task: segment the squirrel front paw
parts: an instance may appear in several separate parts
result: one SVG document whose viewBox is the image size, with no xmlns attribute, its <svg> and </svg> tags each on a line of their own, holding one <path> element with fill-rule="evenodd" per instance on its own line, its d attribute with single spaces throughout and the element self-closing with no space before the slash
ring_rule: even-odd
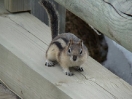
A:
<svg viewBox="0 0 132 99">
<path fill-rule="evenodd" d="M 75 67 L 74 67 L 77 71 L 82 72 L 83 70 L 84 72 L 83 67 L 77 66 Z"/>
<path fill-rule="evenodd" d="M 71 72 L 65 72 L 65 74 L 69 76 L 73 76 L 74 74 Z"/>
<path fill-rule="evenodd" d="M 82 67 L 79 67 L 78 70 L 79 71 L 81 72 L 84 71 Z"/>
<path fill-rule="evenodd" d="M 46 60 L 45 65 L 45 66 L 52 67 L 56 64 L 55 63 L 49 60 Z"/>
<path fill-rule="evenodd" d="M 63 67 L 63 69 L 64 73 L 69 76 L 73 76 L 74 74 L 71 72 L 70 71 L 68 67 L 64 67 L 66 68 Z"/>
</svg>

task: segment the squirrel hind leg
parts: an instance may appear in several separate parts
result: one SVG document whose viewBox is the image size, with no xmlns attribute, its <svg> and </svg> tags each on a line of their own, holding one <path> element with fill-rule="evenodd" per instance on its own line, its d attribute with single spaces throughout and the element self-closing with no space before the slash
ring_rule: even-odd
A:
<svg viewBox="0 0 132 99">
<path fill-rule="evenodd" d="M 59 50 L 55 44 L 52 44 L 52 46 L 51 44 L 46 52 L 46 59 L 45 66 L 51 67 L 55 65 L 57 62 L 56 63 L 57 59 L 56 58 L 59 51 Z"/>
<path fill-rule="evenodd" d="M 55 65 L 55 62 L 51 61 L 47 59 L 45 63 L 45 66 L 52 67 Z"/>
</svg>

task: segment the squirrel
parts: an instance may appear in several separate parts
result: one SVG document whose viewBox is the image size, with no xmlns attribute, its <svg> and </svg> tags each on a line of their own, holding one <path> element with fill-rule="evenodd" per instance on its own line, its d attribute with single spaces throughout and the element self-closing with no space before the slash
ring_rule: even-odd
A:
<svg viewBox="0 0 132 99">
<path fill-rule="evenodd" d="M 86 60 L 89 54 L 88 55 L 88 50 L 86 46 L 84 45 L 82 40 L 75 36 L 74 34 L 70 33 L 65 33 L 59 34 L 59 15 L 55 7 L 55 5 L 48 0 L 42 0 L 38 3 L 40 3 L 46 11 L 50 20 L 49 22 L 50 22 L 52 38 L 52 40 L 46 52 L 46 61 L 45 66 L 46 66 L 50 67 L 55 65 L 57 61 L 62 68 L 65 74 L 69 76 L 72 76 L 73 74 L 69 69 L 70 67 L 74 67 L 75 69 L 79 71 L 83 71 L 83 69 L 82 65 Z"/>
</svg>

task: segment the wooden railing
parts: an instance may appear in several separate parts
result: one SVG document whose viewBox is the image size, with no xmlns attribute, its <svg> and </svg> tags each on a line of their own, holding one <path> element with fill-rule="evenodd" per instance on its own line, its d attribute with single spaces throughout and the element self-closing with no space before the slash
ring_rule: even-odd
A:
<svg viewBox="0 0 132 99">
<path fill-rule="evenodd" d="M 57 2 L 62 5 L 69 10 L 89 24 L 93 26 L 93 27 L 109 37 L 115 41 L 119 44 L 123 46 L 129 50 L 132 51 L 132 15 L 132 1 L 130 0 L 125 0 L 127 1 L 121 0 L 54 0 Z"/>
<path fill-rule="evenodd" d="M 132 86 L 123 80 L 112 73 L 100 64 L 94 60 L 90 56 L 85 64 L 83 64 L 84 68 L 84 72 L 79 72 L 73 71 L 75 75 L 73 77 L 69 77 L 64 74 L 59 66 L 54 66 L 56 67 L 51 68 L 44 66 L 45 62 L 45 53 L 48 46 L 51 40 L 50 32 L 50 28 L 48 27 L 39 20 L 29 13 L 27 12 L 12 14 L 8 12 L 0 6 L 0 66 L 0 79 L 5 82 L 5 84 L 21 97 L 24 99 L 131 99 L 132 95 Z M 102 0 L 55 0 L 73 12 L 95 28 L 99 30 L 103 33 L 107 35 L 126 47 L 131 50 L 131 46 L 129 41 L 131 41 L 131 15 L 123 12 L 119 6 L 120 10 L 115 10 L 115 8 L 119 2 L 113 0 L 109 3 Z M 128 7 L 132 3 L 128 3 Z M 10 1 L 16 1 L 12 0 Z"/>
<path fill-rule="evenodd" d="M 92 26 L 115 41 L 119 44 L 123 46 L 129 50 L 132 51 L 132 43 L 131 45 L 132 39 L 132 1 L 130 0 L 128 0 L 124 2 L 124 0 L 54 0 L 57 2 L 63 6 L 67 9 L 74 13 L 74 14 L 78 16 L 90 25 Z M 40 9 L 40 11 L 43 11 L 43 7 L 42 9 L 38 4 L 38 1 L 40 0 L 5 0 L 5 7 L 11 12 L 15 12 L 31 10 L 31 13 L 35 14 L 37 17 L 42 12 L 36 11 L 35 12 L 36 7 L 38 9 Z M 57 4 L 56 5 L 58 6 L 58 10 L 59 10 L 61 26 L 63 30 L 60 30 L 60 32 L 64 32 L 65 26 L 65 9 Z M 41 19 L 46 16 L 45 21 L 47 25 L 48 22 L 47 15 L 46 13 L 40 16 Z"/>
</svg>

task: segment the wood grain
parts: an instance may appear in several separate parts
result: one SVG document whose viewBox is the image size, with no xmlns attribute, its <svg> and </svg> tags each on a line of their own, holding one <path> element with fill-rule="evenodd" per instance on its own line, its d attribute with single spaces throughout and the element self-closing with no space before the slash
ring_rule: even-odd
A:
<svg viewBox="0 0 132 99">
<path fill-rule="evenodd" d="M 18 98 L 17 98 L 15 94 L 14 94 L 8 89 L 7 88 L 7 87 L 2 84 L 0 80 L 0 99 L 20 99 Z"/>
<path fill-rule="evenodd" d="M 89 24 L 93 26 L 93 27 L 109 37 L 114 40 L 118 43 L 126 48 L 131 51 L 132 51 L 132 43 L 131 45 L 132 39 L 132 5 L 132 1 L 130 0 L 54 0 L 57 2 L 62 5 L 69 10 Z"/>
<path fill-rule="evenodd" d="M 1 29 L 0 36 L 0 78 L 16 93 L 24 99 L 131 99 L 132 95 L 132 86 L 127 83 L 123 80 L 118 77 L 102 66 L 96 61 L 89 57 L 87 61 L 84 65 L 84 72 L 81 73 L 73 70 L 75 76 L 71 77 L 65 75 L 59 65 L 54 66 L 56 67 L 51 68 L 44 66 L 45 62 L 45 53 L 48 46 L 51 40 L 50 32 L 50 28 L 48 27 L 32 15 L 28 13 L 21 13 L 19 14 L 14 14 L 6 15 L 6 17 L 0 16 L 0 31 Z"/>
<path fill-rule="evenodd" d="M 4 85 L 0 79 L 0 99 L 18 99 L 16 95 L 14 94 L 5 86 Z M 4 4 L 4 0 L 0 0 L 0 15 L 3 16 L 7 14 L 9 14 L 9 12 L 5 10 Z"/>
<path fill-rule="evenodd" d="M 4 0 L 5 7 L 8 11 L 12 12 L 16 12 L 29 11 L 30 9 L 30 0 Z"/>
</svg>

